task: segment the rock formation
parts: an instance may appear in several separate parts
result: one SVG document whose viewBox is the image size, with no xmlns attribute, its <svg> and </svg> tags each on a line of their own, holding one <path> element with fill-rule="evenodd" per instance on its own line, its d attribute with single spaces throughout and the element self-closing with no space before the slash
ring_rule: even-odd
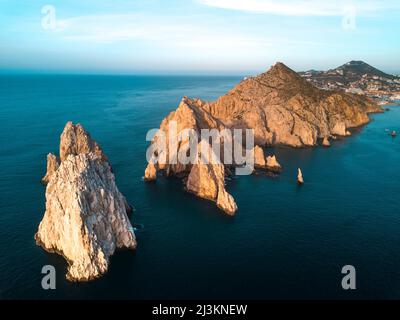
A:
<svg viewBox="0 0 400 320">
<path fill-rule="evenodd" d="M 368 98 L 358 95 L 322 90 L 315 87 L 282 63 L 277 63 L 268 71 L 258 76 L 246 78 L 228 93 L 213 102 L 206 102 L 199 99 L 191 99 L 184 97 L 177 109 L 169 114 L 161 123 L 160 129 L 169 138 L 169 124 L 176 123 L 177 132 L 186 129 L 191 129 L 199 134 L 202 129 L 230 130 L 237 129 L 252 129 L 254 133 L 255 143 L 254 155 L 255 167 L 268 167 L 262 148 L 277 145 L 284 145 L 295 147 L 316 146 L 319 139 L 336 135 L 346 136 L 348 129 L 369 123 L 368 113 L 382 111 L 373 101 Z M 157 170 L 165 172 L 167 176 L 174 175 L 185 179 L 190 176 L 192 170 L 196 170 L 192 176 L 204 175 L 202 186 L 209 185 L 210 190 L 195 191 L 194 193 L 204 195 L 215 200 L 217 189 L 215 183 L 204 183 L 204 180 L 213 180 L 214 173 L 209 167 L 193 169 L 193 165 L 179 162 L 171 163 L 167 159 L 175 159 L 188 152 L 188 141 L 184 139 L 176 144 L 178 151 L 167 150 L 153 155 L 158 159 L 164 159 L 149 164 L 145 175 L 152 180 L 156 175 Z M 156 135 L 151 146 L 154 150 L 159 150 L 158 146 L 163 140 L 160 135 Z M 271 157 L 269 167 L 279 168 Z"/>
<path fill-rule="evenodd" d="M 42 179 L 42 183 L 46 185 L 50 180 L 52 176 L 56 171 L 58 168 L 60 164 L 60 160 L 53 154 L 49 153 L 47 156 L 47 167 L 46 174 Z"/>
<path fill-rule="evenodd" d="M 282 171 L 282 167 L 278 161 L 277 160 L 275 155 L 271 156 L 269 156 L 267 157 L 266 166 L 269 171 L 273 172 L 278 173 Z"/>
<path fill-rule="evenodd" d="M 324 137 L 322 144 L 324 147 L 330 147 L 331 145 L 328 137 Z"/>
<path fill-rule="evenodd" d="M 93 140 L 88 132 L 79 124 L 75 125 L 71 122 L 67 122 L 67 123 L 60 138 L 60 146 L 59 148 L 60 158 L 50 153 L 47 157 L 47 171 L 45 177 L 42 178 L 42 182 L 46 184 L 49 182 L 52 175 L 57 169 L 60 164 L 60 161 L 64 161 L 69 155 L 74 155 L 92 153 L 96 154 L 102 161 L 108 162 L 107 158 L 104 154 L 100 146 Z"/>
<path fill-rule="evenodd" d="M 60 149 L 60 158 L 63 162 L 69 155 L 75 155 L 89 153 L 93 153 L 99 157 L 103 161 L 108 161 L 101 148 L 91 137 L 89 133 L 79 124 L 75 125 L 74 126 L 72 122 L 68 122 L 61 136 Z"/>
<path fill-rule="evenodd" d="M 47 183 L 46 194 L 46 211 L 35 236 L 36 242 L 46 250 L 63 255 L 69 264 L 67 278 L 72 281 L 87 281 L 98 277 L 108 271 L 110 257 L 117 248 L 136 249 L 135 233 L 126 213 L 131 210 L 125 198 L 118 189 L 115 183 L 115 178 L 107 159 L 96 142 L 91 139 L 89 134 L 79 125 L 75 126 L 68 122 L 61 136 L 60 149 L 61 161 L 58 165 L 57 158 L 53 155 L 48 155 L 48 170 L 44 179 Z"/>
<path fill-rule="evenodd" d="M 263 149 L 257 145 L 254 148 L 254 166 L 257 168 L 265 168 L 267 164 L 266 161 Z"/>
<path fill-rule="evenodd" d="M 345 136 L 348 128 L 360 126 L 369 122 L 368 113 L 382 111 L 372 100 L 362 96 L 318 89 L 299 76 L 298 74 L 281 63 L 277 63 L 267 72 L 258 76 L 244 80 L 227 94 L 218 99 L 215 103 L 209 103 L 204 105 L 203 109 L 207 111 L 226 126 L 236 128 L 249 128 L 254 129 L 256 144 L 261 146 L 282 144 L 294 147 L 313 146 L 317 145 L 317 139 L 333 135 Z"/>
<path fill-rule="evenodd" d="M 297 180 L 299 185 L 300 185 L 304 184 L 304 181 L 301 169 L 299 167 L 298 171 L 298 175 Z"/>
<path fill-rule="evenodd" d="M 263 149 L 257 145 L 254 148 L 254 164 L 255 168 L 265 169 L 272 172 L 277 173 L 281 172 L 282 171 L 282 167 L 281 166 L 277 160 L 275 155 L 265 157 Z"/>
<path fill-rule="evenodd" d="M 144 178 L 145 181 L 155 181 L 157 178 L 157 171 L 156 167 L 154 163 L 150 162 L 146 168 Z"/>
<path fill-rule="evenodd" d="M 208 155 L 206 163 L 199 155 L 197 163 L 192 166 L 186 185 L 187 190 L 202 198 L 214 201 L 220 209 L 230 215 L 234 215 L 237 210 L 237 206 L 233 198 L 225 189 L 225 168 L 223 164 L 215 164 L 210 161 L 212 151 L 208 142 L 202 140 L 199 144 L 198 150 L 203 150 Z"/>
</svg>

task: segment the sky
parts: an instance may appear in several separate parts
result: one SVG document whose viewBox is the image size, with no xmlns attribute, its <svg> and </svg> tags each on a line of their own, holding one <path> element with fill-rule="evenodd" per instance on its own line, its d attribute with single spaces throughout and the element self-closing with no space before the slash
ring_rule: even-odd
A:
<svg viewBox="0 0 400 320">
<path fill-rule="evenodd" d="M 337 0 L 325 1 L 307 0 L 105 0 L 19 0 L 0 0 L 0 72 L 25 72 L 125 74 L 251 74 L 264 71 L 279 60 L 297 71 L 313 69 L 325 70 L 339 66 L 351 60 L 362 60 L 386 72 L 400 73 L 400 0 Z"/>
</svg>

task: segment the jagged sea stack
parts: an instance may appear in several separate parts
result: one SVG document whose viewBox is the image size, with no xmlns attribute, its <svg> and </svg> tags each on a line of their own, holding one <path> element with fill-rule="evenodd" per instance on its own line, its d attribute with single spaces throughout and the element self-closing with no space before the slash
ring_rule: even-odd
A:
<svg viewBox="0 0 400 320">
<path fill-rule="evenodd" d="M 72 281 L 86 281 L 94 279 L 108 271 L 110 257 L 117 248 L 136 249 L 136 237 L 126 212 L 130 212 L 130 206 L 115 184 L 115 178 L 107 158 L 100 147 L 90 136 L 81 125 L 74 125 L 68 122 L 61 136 L 60 147 L 60 160 L 54 155 L 48 155 L 48 170 L 43 182 L 47 183 L 46 192 L 46 211 L 35 236 L 36 242 L 46 250 L 63 255 L 69 264 L 67 278 Z"/>
<path fill-rule="evenodd" d="M 297 180 L 299 185 L 300 185 L 304 184 L 304 181 L 301 169 L 299 167 L 298 171 L 298 175 Z"/>
<path fill-rule="evenodd" d="M 187 191 L 191 192 L 201 198 L 208 199 L 215 202 L 219 208 L 229 215 L 233 216 L 237 212 L 238 208 L 234 199 L 225 189 L 225 168 L 223 164 L 213 164 L 211 160 L 212 154 L 212 150 L 208 142 L 203 140 L 199 142 L 198 150 L 203 150 L 207 158 L 207 162 L 199 156 L 197 163 L 193 165 L 187 180 L 186 187 Z"/>
<path fill-rule="evenodd" d="M 268 156 L 266 159 L 266 165 L 268 170 L 275 173 L 279 173 L 282 171 L 282 167 L 278 161 L 277 160 L 275 155 L 271 155 L 273 156 Z"/>
<path fill-rule="evenodd" d="M 266 158 L 263 150 L 260 146 L 256 145 L 253 150 L 254 156 L 254 164 L 255 168 L 257 168 L 264 169 L 273 173 L 279 173 L 282 171 L 282 167 L 277 160 L 276 156 L 275 155 L 267 156 Z"/>
</svg>

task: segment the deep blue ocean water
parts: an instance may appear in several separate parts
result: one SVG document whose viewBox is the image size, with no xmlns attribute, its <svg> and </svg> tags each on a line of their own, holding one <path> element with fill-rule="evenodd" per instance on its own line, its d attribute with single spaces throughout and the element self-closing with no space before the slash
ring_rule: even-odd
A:
<svg viewBox="0 0 400 320">
<path fill-rule="evenodd" d="M 86 299 L 93 298 L 147 299 L 154 298 L 254 298 L 258 299 L 299 298 L 400 298 L 400 138 L 391 138 L 384 129 L 400 131 L 400 108 L 394 106 L 386 113 L 373 116 L 373 121 L 350 137 L 335 142 L 331 148 L 300 149 L 280 148 L 274 150 L 285 171 L 276 179 L 260 175 L 235 177 L 227 184 L 240 209 L 234 219 L 223 215 L 214 204 L 184 192 L 182 182 L 174 179 L 161 179 L 155 184 L 146 184 L 141 180 L 145 166 L 146 134 L 149 129 L 158 128 L 161 120 L 176 107 L 183 95 L 211 100 L 226 92 L 239 81 L 241 77 L 168 77 L 19 75 L 0 77 L 0 297 L 4 299 L 27 298 L 41 299 L 48 298 Z M 113 256 L 109 273 L 102 278 L 90 283 L 77 284 L 65 281 L 66 263 L 62 257 L 47 253 L 37 246 L 33 238 L 44 213 L 44 187 L 39 183 L 46 169 L 46 153 L 58 151 L 59 137 L 65 124 L 69 120 L 80 122 L 103 147 L 113 166 L 119 188 L 136 210 L 131 220 L 145 227 L 137 232 L 138 248 L 136 252 L 122 251 Z M 48 264 L 55 265 L 57 272 L 57 290 L 44 291 L 41 287 L 41 267 Z M 342 266 L 354 265 L 357 271 L 357 290 L 345 291 L 341 288 Z M 297 167 L 302 167 L 306 184 L 302 187 L 296 186 Z"/>
</svg>

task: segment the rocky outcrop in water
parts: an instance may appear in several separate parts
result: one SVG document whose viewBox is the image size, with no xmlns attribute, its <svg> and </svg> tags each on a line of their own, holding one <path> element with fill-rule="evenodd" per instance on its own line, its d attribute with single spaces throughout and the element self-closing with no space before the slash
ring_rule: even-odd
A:
<svg viewBox="0 0 400 320">
<path fill-rule="evenodd" d="M 154 163 L 150 162 L 146 168 L 144 178 L 145 181 L 155 181 L 157 178 L 157 172 L 156 165 Z"/>
<path fill-rule="evenodd" d="M 47 187 L 46 192 L 46 211 L 35 236 L 36 242 L 46 250 L 63 255 L 69 264 L 67 278 L 73 281 L 87 281 L 98 277 L 108 271 L 111 255 L 119 248 L 136 249 L 135 235 L 127 214 L 131 209 L 125 198 L 117 188 L 110 164 L 99 146 L 81 126 L 68 123 L 61 136 L 60 149 L 61 161 L 57 167 L 55 155 L 48 155 Z"/>
<path fill-rule="evenodd" d="M 298 169 L 298 173 L 297 180 L 299 185 L 300 185 L 304 184 L 304 180 L 302 172 L 300 168 Z"/>
<path fill-rule="evenodd" d="M 266 160 L 263 149 L 257 145 L 254 148 L 254 166 L 257 168 L 265 168 L 266 166 Z"/>
<path fill-rule="evenodd" d="M 246 79 L 228 93 L 220 98 L 214 103 L 207 104 L 204 108 L 214 117 L 221 121 L 225 126 L 237 128 L 254 128 L 256 143 L 261 146 L 282 144 L 294 147 L 316 146 L 318 138 L 334 135 L 346 136 L 346 129 L 360 126 L 369 122 L 368 113 L 382 111 L 372 100 L 366 97 L 338 92 L 332 92 L 318 89 L 299 76 L 298 74 L 281 63 L 277 63 L 267 72 L 256 77 Z"/>
<path fill-rule="evenodd" d="M 275 155 L 271 156 L 268 156 L 266 160 L 266 166 L 269 171 L 273 172 L 278 173 L 282 171 L 282 167 L 278 161 L 277 160 Z"/>
<path fill-rule="evenodd" d="M 325 147 L 330 147 L 331 145 L 331 144 L 328 137 L 324 137 L 323 142 L 322 140 L 322 145 Z"/>
<path fill-rule="evenodd" d="M 199 197 L 216 202 L 218 207 L 229 215 L 233 215 L 237 210 L 237 206 L 232 196 L 225 190 L 225 168 L 223 164 L 213 164 L 210 159 L 212 151 L 208 142 L 202 141 L 198 145 L 198 150 L 203 150 L 207 155 L 206 159 L 209 161 L 203 161 L 201 157 L 198 157 L 197 163 L 192 166 L 187 180 L 186 187 L 188 191 L 193 193 Z"/>
<path fill-rule="evenodd" d="M 369 122 L 368 113 L 382 111 L 371 99 L 362 96 L 340 92 L 334 92 L 318 89 L 282 63 L 277 63 L 267 72 L 255 77 L 246 78 L 228 93 L 213 102 L 208 102 L 197 99 L 183 98 L 178 108 L 167 116 L 162 122 L 160 128 L 168 138 L 167 145 L 170 139 L 169 132 L 169 124 L 175 121 L 177 132 L 190 128 L 199 134 L 202 129 L 230 130 L 239 129 L 252 129 L 255 137 L 254 161 L 255 167 L 268 167 L 276 171 L 281 169 L 280 165 L 275 158 L 265 159 L 262 147 L 281 145 L 296 147 L 316 146 L 319 139 L 336 135 L 346 136 L 349 128 L 360 126 Z M 164 159 L 148 166 L 145 176 L 153 180 L 155 176 L 154 171 L 161 170 L 168 176 L 172 175 L 187 179 L 190 175 L 198 177 L 203 174 L 201 185 L 194 193 L 201 197 L 215 200 L 218 188 L 212 183 L 214 175 L 209 167 L 200 168 L 189 164 L 184 164 L 180 162 L 172 163 L 165 159 L 178 158 L 181 153 L 187 153 L 188 141 L 184 139 L 176 143 L 177 151 L 168 150 L 156 155 L 158 159 Z M 151 147 L 159 151 L 158 145 L 163 139 L 158 135 L 153 139 Z M 191 178 L 190 186 L 194 185 Z M 195 173 L 191 174 L 194 166 Z"/>
<path fill-rule="evenodd" d="M 274 173 L 278 173 L 282 171 L 282 167 L 281 166 L 277 160 L 275 155 L 273 155 L 266 157 L 262 148 L 256 145 L 254 148 L 254 164 L 255 168 L 264 169 Z"/>
</svg>

